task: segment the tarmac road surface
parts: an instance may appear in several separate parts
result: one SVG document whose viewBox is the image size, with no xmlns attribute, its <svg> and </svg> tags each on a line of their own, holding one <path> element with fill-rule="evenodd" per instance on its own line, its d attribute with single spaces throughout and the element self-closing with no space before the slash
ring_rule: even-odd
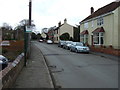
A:
<svg viewBox="0 0 120 90">
<path fill-rule="evenodd" d="M 55 80 L 56 85 L 61 87 L 64 88 L 118 88 L 118 62 L 107 58 L 92 54 L 88 54 L 78 53 L 71 52 L 62 48 L 56 46 L 58 45 L 54 44 L 50 44 L 42 43 L 35 41 L 34 42 L 35 46 L 39 48 L 42 52 L 48 63 L 48 65 L 50 69 Z"/>
</svg>

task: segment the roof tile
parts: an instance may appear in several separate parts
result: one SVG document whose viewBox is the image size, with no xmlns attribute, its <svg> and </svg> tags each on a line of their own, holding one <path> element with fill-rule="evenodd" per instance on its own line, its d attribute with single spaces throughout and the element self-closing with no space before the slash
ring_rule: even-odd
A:
<svg viewBox="0 0 120 90">
<path fill-rule="evenodd" d="M 98 16 L 108 13 L 115 10 L 116 8 L 120 6 L 120 1 L 116 2 L 113 2 L 101 8 L 100 8 L 92 14 L 83 20 L 81 22 L 85 21 Z"/>
</svg>

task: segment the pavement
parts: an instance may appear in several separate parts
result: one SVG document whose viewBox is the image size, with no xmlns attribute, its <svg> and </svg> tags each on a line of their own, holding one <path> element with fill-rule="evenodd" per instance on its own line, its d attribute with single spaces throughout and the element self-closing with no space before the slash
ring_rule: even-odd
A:
<svg viewBox="0 0 120 90">
<path fill-rule="evenodd" d="M 119 61 L 120 57 L 120 56 L 117 56 L 108 54 L 97 52 L 93 52 L 93 51 L 89 53 L 96 55 L 97 55 L 102 57 L 111 59 L 112 60 Z"/>
<path fill-rule="evenodd" d="M 13 87 L 14 88 L 54 88 L 54 87 L 51 76 L 44 58 L 40 50 L 38 49 L 40 48 L 35 47 L 35 44 L 31 43 L 31 53 L 30 57 L 27 61 L 27 63 L 26 67 L 23 68 L 18 77 Z"/>
</svg>

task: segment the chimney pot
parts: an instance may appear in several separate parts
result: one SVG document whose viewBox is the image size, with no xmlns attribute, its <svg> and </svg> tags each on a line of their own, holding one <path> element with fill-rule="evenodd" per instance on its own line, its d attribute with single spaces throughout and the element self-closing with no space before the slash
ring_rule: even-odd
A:
<svg viewBox="0 0 120 90">
<path fill-rule="evenodd" d="M 67 19 L 65 17 L 64 22 L 65 23 L 67 23 Z"/>
<path fill-rule="evenodd" d="M 91 8 L 91 14 L 95 13 L 94 12 L 94 8 L 92 6 Z"/>
<path fill-rule="evenodd" d="M 61 25 L 61 20 L 58 24 L 58 27 L 62 26 Z"/>
</svg>

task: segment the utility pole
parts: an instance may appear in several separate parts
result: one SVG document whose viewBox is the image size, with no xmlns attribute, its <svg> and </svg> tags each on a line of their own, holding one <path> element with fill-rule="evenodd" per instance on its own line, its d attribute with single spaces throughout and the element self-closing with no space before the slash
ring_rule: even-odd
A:
<svg viewBox="0 0 120 90">
<path fill-rule="evenodd" d="M 32 18 L 32 0 L 29 0 L 29 26 L 31 30 L 32 28 L 31 29 L 32 24 L 31 26 Z M 30 51 L 31 43 L 31 33 L 28 33 L 28 56 L 30 56 L 30 55 L 31 49 Z"/>
<path fill-rule="evenodd" d="M 26 27 L 28 28 L 28 26 L 31 30 L 30 26 L 31 28 L 31 18 L 32 14 L 31 16 L 32 10 L 32 2 L 33 1 L 29 0 L 29 22 L 27 26 L 24 26 L 24 36 L 25 40 L 24 41 L 24 45 L 25 57 L 24 66 L 26 66 L 27 60 L 28 57 L 29 59 L 30 55 L 30 49 L 31 45 L 30 40 L 31 33 L 29 32 L 27 32 Z"/>
<path fill-rule="evenodd" d="M 29 26 L 31 26 L 31 18 L 32 14 L 31 16 L 32 12 L 32 0 L 29 0 Z"/>
</svg>

